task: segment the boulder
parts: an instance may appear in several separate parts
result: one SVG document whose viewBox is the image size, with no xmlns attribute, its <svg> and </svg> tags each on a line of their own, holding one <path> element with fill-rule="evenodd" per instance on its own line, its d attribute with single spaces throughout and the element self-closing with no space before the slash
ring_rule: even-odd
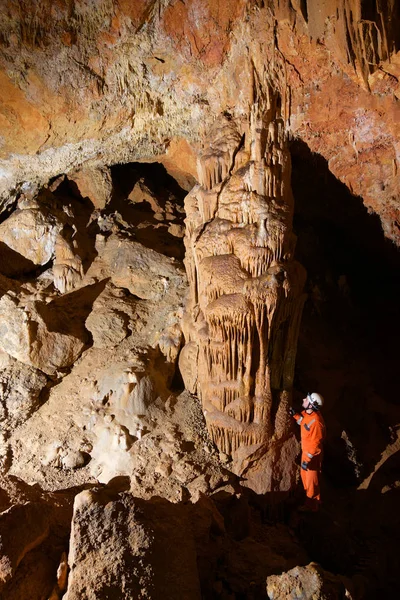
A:
<svg viewBox="0 0 400 600">
<path fill-rule="evenodd" d="M 54 255 L 57 235 L 64 226 L 58 218 L 47 210 L 36 205 L 30 208 L 16 209 L 0 226 L 0 244 L 1 272 L 8 276 L 18 275 L 32 271 L 37 267 L 48 263 Z"/>
<path fill-rule="evenodd" d="M 7 427 L 14 427 L 22 423 L 39 407 L 40 403 L 39 397 L 41 392 L 47 383 L 47 377 L 39 370 L 16 360 L 4 352 L 0 351 L 0 420 L 2 423 L 2 428 Z"/>
<path fill-rule="evenodd" d="M 87 198 L 92 202 L 95 208 L 99 209 L 103 209 L 111 198 L 112 190 L 112 182 L 110 170 L 106 167 L 97 168 L 93 167 L 86 167 L 72 173 L 68 174 L 68 179 L 72 180 L 76 185 L 82 197 Z"/>
<path fill-rule="evenodd" d="M 7 353 L 19 361 L 37 368 L 47 374 L 52 375 L 59 369 L 69 367 L 80 355 L 85 347 L 87 340 L 87 334 L 79 318 L 70 319 L 68 313 L 54 301 L 48 304 L 40 302 L 19 300 L 13 293 L 6 293 L 0 300 L 0 349 Z"/>
<path fill-rule="evenodd" d="M 128 332 L 126 323 L 127 319 L 123 314 L 119 314 L 111 310 L 105 311 L 92 311 L 86 322 L 86 327 L 92 334 L 94 347 L 103 348 L 114 347 L 120 343 L 127 336 Z"/>
<path fill-rule="evenodd" d="M 162 204 L 154 193 L 150 189 L 146 184 L 144 179 L 140 178 L 136 183 L 132 190 L 128 196 L 128 200 L 133 204 L 148 203 L 152 211 L 156 214 L 161 214 L 163 217 L 164 209 Z"/>
<path fill-rule="evenodd" d="M 272 575 L 267 578 L 267 589 L 268 597 L 272 600 L 307 600 L 311 598 L 314 600 L 340 600 L 344 598 L 352 599 L 351 588 L 351 583 L 346 579 L 332 574 L 324 570 L 317 563 L 312 563 L 303 567 L 297 566 L 289 571 L 278 575 Z"/>
<path fill-rule="evenodd" d="M 129 333 L 129 329 L 132 329 L 131 322 L 137 314 L 135 303 L 131 297 L 122 290 L 114 287 L 112 283 L 108 283 L 103 291 L 93 303 L 92 310 L 85 322 L 85 326 L 92 336 L 93 340 L 93 346 L 97 348 L 111 348 L 116 346 L 126 338 Z"/>
<path fill-rule="evenodd" d="M 179 261 L 165 256 L 125 236 L 115 233 L 106 239 L 102 236 L 97 237 L 96 248 L 100 258 L 95 260 L 87 275 L 92 276 L 97 276 L 101 273 L 102 277 L 110 277 L 115 286 L 126 288 L 133 294 L 143 299 L 158 301 L 168 297 L 173 301 L 180 304 L 187 288 L 187 279 Z"/>
<path fill-rule="evenodd" d="M 81 492 L 75 500 L 68 561 L 70 572 L 65 600 L 92 600 L 109 597 L 122 598 L 129 600 L 144 598 L 175 600 L 186 598 L 193 600 L 201 598 L 196 559 L 196 551 L 187 507 L 158 498 L 147 501 L 135 498 L 129 493 L 116 494 L 106 489 Z"/>
</svg>

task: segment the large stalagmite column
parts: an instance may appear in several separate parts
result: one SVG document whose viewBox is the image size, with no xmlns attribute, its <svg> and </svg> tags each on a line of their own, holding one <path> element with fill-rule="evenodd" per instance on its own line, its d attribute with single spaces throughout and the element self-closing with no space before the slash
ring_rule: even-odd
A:
<svg viewBox="0 0 400 600">
<path fill-rule="evenodd" d="M 249 486 L 259 492 L 289 490 L 295 485 L 297 443 L 292 433 L 288 410 L 293 380 L 297 341 L 304 296 L 302 292 L 305 278 L 305 271 L 293 258 L 295 238 L 292 232 L 293 199 L 290 182 L 291 168 L 284 123 L 280 113 L 279 95 L 269 90 L 252 105 L 248 121 L 238 125 L 225 116 L 217 120 L 207 142 L 208 148 L 199 161 L 199 184 L 186 197 L 186 264 L 191 292 L 187 310 L 185 326 L 186 345 L 182 352 L 180 363 L 185 383 L 200 395 L 209 432 L 217 448 L 232 457 L 234 471 L 246 478 Z"/>
</svg>

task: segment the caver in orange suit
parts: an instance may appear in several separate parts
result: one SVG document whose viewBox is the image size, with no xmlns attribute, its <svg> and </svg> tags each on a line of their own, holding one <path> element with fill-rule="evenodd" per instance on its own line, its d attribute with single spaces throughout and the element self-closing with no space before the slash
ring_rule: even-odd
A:
<svg viewBox="0 0 400 600">
<path fill-rule="evenodd" d="M 323 450 L 323 441 L 325 437 L 325 424 L 322 416 L 318 410 L 312 410 L 311 405 L 308 409 L 292 415 L 301 429 L 301 446 L 302 450 L 301 463 L 301 478 L 307 496 L 306 505 L 310 510 L 318 510 L 320 499 L 320 479 Z"/>
</svg>

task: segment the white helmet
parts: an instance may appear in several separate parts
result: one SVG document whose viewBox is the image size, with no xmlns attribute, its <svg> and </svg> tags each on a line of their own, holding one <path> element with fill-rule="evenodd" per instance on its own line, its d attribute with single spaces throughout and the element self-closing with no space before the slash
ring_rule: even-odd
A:
<svg viewBox="0 0 400 600">
<path fill-rule="evenodd" d="M 311 405 L 314 410 L 318 410 L 322 407 L 324 403 L 324 399 L 323 398 L 320 394 L 314 392 L 312 393 L 307 393 L 307 397 Z"/>
</svg>

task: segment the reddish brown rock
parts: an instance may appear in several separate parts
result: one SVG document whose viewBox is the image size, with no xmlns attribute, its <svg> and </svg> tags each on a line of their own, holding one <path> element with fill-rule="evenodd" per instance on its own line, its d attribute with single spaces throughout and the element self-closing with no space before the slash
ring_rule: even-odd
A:
<svg viewBox="0 0 400 600">
<path fill-rule="evenodd" d="M 10 78 L 5 72 L 0 72 L 0 86 L 2 90 L 2 99 L 0 105 L 0 124 L 2 139 L 2 146 L 1 151 L 5 156 L 11 152 L 27 153 L 31 151 L 32 147 L 40 148 L 47 138 L 49 127 L 49 123 L 42 113 L 40 106 L 35 105 L 34 101 L 29 101 L 24 93 Z"/>
<path fill-rule="evenodd" d="M 243 16 L 246 4 L 243 0 L 239 2 L 231 1 L 226 2 L 220 1 L 205 0 L 201 3 L 191 0 L 186 3 L 174 3 L 167 8 L 163 16 L 163 24 L 166 32 L 172 39 L 179 50 L 187 57 L 198 59 L 205 65 L 212 68 L 218 66 L 222 63 L 225 54 L 229 48 L 229 36 L 236 21 Z"/>
<path fill-rule="evenodd" d="M 96 156 L 99 166 L 127 159 L 127 152 L 138 159 L 152 160 L 169 152 L 168 170 L 181 172 L 182 181 L 195 174 L 193 167 L 169 150 L 186 139 L 191 144 L 200 145 L 216 114 L 225 112 L 240 117 L 248 112 L 253 91 L 251 64 L 255 65 L 258 76 L 262 78 L 265 68 L 272 85 L 282 93 L 286 123 L 291 132 L 327 159 L 332 172 L 355 193 L 363 196 L 366 206 L 381 215 L 385 235 L 396 241 L 399 218 L 397 172 L 399 159 L 398 54 L 396 27 L 398 16 L 394 5 L 372 5 L 369 9 L 359 0 L 324 3 L 323 7 L 286 0 L 270 8 L 259 2 L 217 3 L 206 0 L 155 4 L 143 1 L 132 6 L 126 1 L 113 7 L 105 1 L 95 9 L 79 3 L 74 13 L 69 13 L 64 6 L 44 2 L 33 23 L 30 10 L 18 12 L 10 0 L 2 7 L 3 31 L 0 53 L 3 101 L 1 134 L 4 140 L 2 153 L 7 188 L 28 177 L 50 177 Z M 11 152 L 23 155 L 22 159 L 9 156 Z"/>
<path fill-rule="evenodd" d="M 105 168 L 85 168 L 71 174 L 68 174 L 68 178 L 74 181 L 80 193 L 83 198 L 89 198 L 95 208 L 99 209 L 103 209 L 111 198 L 112 188 L 112 183 L 109 169 Z"/>
</svg>

